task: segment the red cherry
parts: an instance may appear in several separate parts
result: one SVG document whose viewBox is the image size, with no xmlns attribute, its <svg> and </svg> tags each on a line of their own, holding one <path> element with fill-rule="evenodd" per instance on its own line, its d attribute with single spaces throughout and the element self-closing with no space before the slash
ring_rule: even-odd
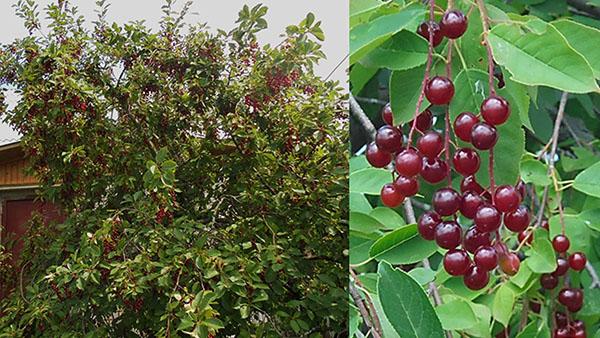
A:
<svg viewBox="0 0 600 338">
<path fill-rule="evenodd" d="M 381 192 L 380 196 L 382 201 L 385 206 L 392 208 L 398 207 L 404 200 L 405 196 L 402 195 L 394 184 L 388 183 L 383 186 Z"/>
<path fill-rule="evenodd" d="M 502 212 L 507 212 L 512 211 L 518 208 L 520 202 L 520 198 L 519 194 L 513 186 L 507 185 L 503 185 L 496 188 L 495 195 L 494 203 L 497 209 Z"/>
<path fill-rule="evenodd" d="M 446 221 L 441 223 L 436 227 L 435 232 L 435 239 L 437 244 L 441 247 L 447 249 L 453 249 L 460 245 L 461 239 L 461 228 L 456 222 L 452 221 Z"/>
<path fill-rule="evenodd" d="M 402 143 L 403 143 L 401 131 L 398 128 L 392 127 L 388 125 L 384 125 L 378 129 L 375 140 L 375 142 L 380 149 L 388 152 L 393 153 L 398 152 L 402 150 Z"/>
<path fill-rule="evenodd" d="M 434 209 L 439 215 L 444 216 L 448 216 L 452 215 L 458 211 L 460 207 L 461 198 L 459 194 L 454 189 L 450 188 L 441 188 L 435 192 L 433 196 L 432 203 Z"/>
<path fill-rule="evenodd" d="M 585 255 L 581 252 L 576 252 L 572 254 L 568 257 L 569 265 L 573 270 L 579 271 L 582 271 L 585 267 L 587 260 Z"/>
<path fill-rule="evenodd" d="M 527 207 L 520 205 L 515 210 L 505 213 L 503 217 L 505 226 L 510 230 L 514 232 L 521 232 L 525 230 L 529 225 L 530 219 L 529 213 Z"/>
<path fill-rule="evenodd" d="M 522 231 L 518 233 L 518 239 L 519 243 L 526 241 L 526 244 L 531 244 L 533 240 L 533 233 L 526 231 Z"/>
<path fill-rule="evenodd" d="M 471 112 L 464 112 L 457 116 L 454 122 L 454 131 L 457 137 L 466 142 L 471 142 L 471 133 L 473 126 L 479 122 L 479 118 Z"/>
<path fill-rule="evenodd" d="M 568 324 L 568 320 L 567 315 L 561 312 L 555 312 L 554 316 L 555 320 L 556 323 L 559 328 L 563 328 L 567 326 Z"/>
<path fill-rule="evenodd" d="M 472 191 L 467 191 L 462 195 L 460 207 L 461 214 L 465 217 L 469 219 L 473 219 L 478 209 L 484 202 L 483 198 L 478 194 Z"/>
<path fill-rule="evenodd" d="M 368 146 L 366 152 L 366 157 L 368 162 L 374 167 L 381 168 L 386 167 L 390 163 L 392 159 L 392 155 L 388 152 L 382 150 L 377 146 L 375 142 L 371 142 Z"/>
<path fill-rule="evenodd" d="M 433 33 L 433 47 L 437 46 L 441 43 L 443 39 L 443 35 L 441 32 L 440 27 L 437 22 L 433 21 L 427 21 L 421 23 L 417 29 L 417 33 L 423 37 L 429 42 L 429 32 L 430 26 Z"/>
<path fill-rule="evenodd" d="M 540 279 L 540 282 L 543 288 L 550 290 L 555 289 L 558 284 L 558 278 L 549 274 L 543 274 Z"/>
<path fill-rule="evenodd" d="M 463 248 L 467 250 L 468 252 L 475 253 L 478 248 L 483 246 L 487 246 L 491 245 L 491 241 L 489 233 L 480 232 L 475 226 L 471 226 L 466 232 L 463 241 Z"/>
<path fill-rule="evenodd" d="M 427 98 L 432 104 L 439 105 L 445 105 L 449 103 L 454 95 L 454 86 L 451 80 L 446 77 L 442 76 L 435 76 L 428 81 L 425 88 L 425 94 Z"/>
<path fill-rule="evenodd" d="M 576 293 L 573 289 L 569 288 L 564 288 L 560 290 L 558 297 L 559 302 L 563 305 L 567 307 L 570 307 L 577 304 L 577 297 Z"/>
<path fill-rule="evenodd" d="M 553 277 L 558 277 L 562 276 L 566 274 L 569 268 L 569 266 L 568 262 L 565 258 L 559 257 L 557 259 L 557 267 L 554 272 L 552 272 Z"/>
<path fill-rule="evenodd" d="M 534 313 L 539 314 L 541 310 L 541 304 L 537 302 L 533 301 L 531 301 L 530 304 L 530 308 Z"/>
<path fill-rule="evenodd" d="M 439 183 L 447 177 L 448 173 L 448 168 L 447 163 L 436 157 L 432 159 L 424 157 L 422 161 L 422 166 L 421 177 L 427 182 L 432 184 Z"/>
<path fill-rule="evenodd" d="M 461 180 L 460 189 L 462 193 L 469 191 L 471 191 L 476 192 L 476 193 L 481 195 L 484 191 L 483 187 L 477 182 L 475 176 L 471 175 L 472 176 L 467 176 L 465 177 Z"/>
<path fill-rule="evenodd" d="M 508 253 L 505 255 L 501 255 L 499 259 L 499 265 L 501 270 L 508 275 L 511 276 L 515 275 L 518 271 L 520 266 L 520 260 L 518 256 L 514 253 Z"/>
<path fill-rule="evenodd" d="M 553 334 L 553 338 L 572 338 L 572 336 L 569 329 L 567 328 L 559 328 L 555 329 Z"/>
<path fill-rule="evenodd" d="M 503 98 L 499 96 L 491 96 L 486 98 L 481 105 L 480 111 L 483 118 L 486 122 L 494 126 L 502 124 L 507 120 L 510 114 L 510 107 L 508 102 Z"/>
<path fill-rule="evenodd" d="M 454 153 L 453 159 L 453 163 L 455 170 L 463 176 L 467 176 L 475 174 L 479 170 L 480 166 L 480 158 L 477 152 L 470 148 L 461 148 Z"/>
<path fill-rule="evenodd" d="M 402 175 L 411 177 L 415 176 L 421 172 L 422 164 L 423 160 L 421 154 L 415 150 L 411 148 L 404 150 L 397 155 L 395 161 L 395 167 L 397 172 Z"/>
<path fill-rule="evenodd" d="M 420 152 L 425 156 L 431 158 L 438 156 L 444 147 L 444 142 L 442 136 L 438 133 L 434 131 L 428 131 L 420 137 L 417 141 L 417 147 Z"/>
<path fill-rule="evenodd" d="M 464 275 L 467 270 L 471 264 L 470 259 L 466 251 L 459 249 L 452 249 L 447 252 L 444 256 L 443 262 L 444 268 L 450 275 L 455 276 Z"/>
<path fill-rule="evenodd" d="M 555 251 L 559 253 L 563 253 L 567 251 L 570 247 L 570 243 L 569 239 L 565 236 L 561 235 L 556 235 L 558 236 L 555 236 L 552 242 L 553 247 Z"/>
<path fill-rule="evenodd" d="M 572 324 L 572 327 L 576 330 L 585 330 L 585 325 L 583 321 L 579 320 L 575 320 Z"/>
<path fill-rule="evenodd" d="M 549 231 L 549 224 L 548 220 L 544 219 L 541 224 L 541 227 L 548 231 Z"/>
<path fill-rule="evenodd" d="M 440 28 L 443 35 L 450 39 L 454 39 L 458 38 L 463 35 L 467 28 L 468 22 L 467 17 L 461 12 L 457 10 L 450 10 L 445 13 L 440 23 Z"/>
<path fill-rule="evenodd" d="M 481 246 L 476 252 L 474 256 L 474 261 L 477 266 L 482 269 L 486 271 L 492 270 L 497 266 L 498 262 L 498 258 L 495 249 L 490 246 Z"/>
<path fill-rule="evenodd" d="M 433 124 L 433 117 L 431 111 L 427 109 L 421 113 L 417 116 L 416 127 L 419 131 L 424 132 L 430 129 Z"/>
<path fill-rule="evenodd" d="M 413 177 L 409 177 L 401 175 L 399 175 L 394 182 L 394 184 L 402 195 L 406 197 L 412 196 L 418 193 L 419 189 L 419 184 L 417 180 Z"/>
<path fill-rule="evenodd" d="M 515 188 L 519 194 L 522 201 L 526 196 L 526 184 L 521 180 L 519 180 L 519 181 L 515 187 Z"/>
<path fill-rule="evenodd" d="M 575 338 L 586 338 L 587 336 L 585 330 L 575 330 L 575 332 L 572 337 Z"/>
<path fill-rule="evenodd" d="M 581 289 L 575 288 L 576 289 L 572 289 L 575 294 L 574 303 L 569 306 L 567 306 L 570 312 L 576 312 L 580 310 L 582 308 L 583 304 L 583 293 Z"/>
<path fill-rule="evenodd" d="M 427 211 L 421 215 L 418 220 L 418 230 L 422 237 L 427 240 L 434 240 L 435 236 L 435 230 L 437 226 L 441 223 L 441 219 L 439 215 L 433 211 Z"/>
<path fill-rule="evenodd" d="M 479 231 L 486 232 L 491 232 L 495 231 L 500 227 L 501 221 L 501 215 L 495 207 L 491 205 L 487 204 L 479 207 L 476 213 L 474 218 L 474 222 L 477 227 Z"/>
<path fill-rule="evenodd" d="M 498 138 L 496 128 L 488 124 L 483 122 L 479 122 L 472 127 L 471 133 L 471 137 L 472 143 L 474 147 L 480 150 L 487 150 L 492 148 L 496 143 Z"/>
<path fill-rule="evenodd" d="M 383 108 L 381 112 L 381 115 L 383 120 L 387 125 L 392 126 L 393 126 L 393 114 L 390 103 L 387 103 Z"/>
<path fill-rule="evenodd" d="M 488 284 L 489 280 L 489 273 L 475 265 L 472 265 L 465 274 L 463 279 L 464 283 L 469 289 L 474 290 L 479 290 L 483 288 Z"/>
</svg>

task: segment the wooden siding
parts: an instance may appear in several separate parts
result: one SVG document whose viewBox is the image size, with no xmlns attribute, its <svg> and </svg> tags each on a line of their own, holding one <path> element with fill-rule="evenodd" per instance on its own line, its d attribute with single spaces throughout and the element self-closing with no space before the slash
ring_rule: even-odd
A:
<svg viewBox="0 0 600 338">
<path fill-rule="evenodd" d="M 0 163 L 0 187 L 13 186 L 17 186 L 30 185 L 37 184 L 37 180 L 33 177 L 25 175 L 24 169 L 26 168 L 27 164 L 27 159 L 18 159 L 8 162 Z"/>
</svg>

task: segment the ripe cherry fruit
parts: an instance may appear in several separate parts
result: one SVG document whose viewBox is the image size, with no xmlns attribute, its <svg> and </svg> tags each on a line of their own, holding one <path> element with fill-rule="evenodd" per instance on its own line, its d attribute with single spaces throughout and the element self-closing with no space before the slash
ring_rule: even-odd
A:
<svg viewBox="0 0 600 338">
<path fill-rule="evenodd" d="M 566 236 L 562 235 L 559 235 L 555 236 L 552 242 L 553 247 L 555 251 L 559 253 L 563 253 L 565 252 L 569 249 L 570 245 L 570 241 L 569 240 Z"/>
<path fill-rule="evenodd" d="M 522 231 L 518 233 L 518 239 L 519 243 L 521 243 L 525 241 L 527 244 L 531 244 L 533 240 L 533 232 L 526 231 Z"/>
<path fill-rule="evenodd" d="M 419 218 L 417 223 L 419 232 L 422 237 L 427 240 L 434 240 L 435 236 L 435 230 L 437 226 L 441 223 L 441 218 L 438 214 L 433 211 L 427 211 L 422 214 Z"/>
<path fill-rule="evenodd" d="M 471 134 L 471 140 L 474 147 L 480 150 L 488 150 L 492 148 L 496 143 L 498 138 L 496 128 L 488 124 L 483 122 L 479 122 L 472 127 Z"/>
<path fill-rule="evenodd" d="M 419 188 L 419 184 L 417 180 L 413 177 L 409 177 L 401 175 L 399 175 L 394 182 L 394 184 L 402 195 L 406 197 L 412 196 L 418 193 Z"/>
<path fill-rule="evenodd" d="M 470 175 L 465 177 L 461 180 L 460 189 L 462 193 L 469 191 L 471 191 L 475 192 L 480 195 L 485 192 L 484 191 L 483 187 L 477 182 L 475 177 L 474 175 Z"/>
<path fill-rule="evenodd" d="M 417 141 L 417 149 L 425 156 L 431 158 L 438 156 L 443 149 L 444 143 L 442 136 L 438 132 L 432 131 L 428 131 L 420 137 Z"/>
<path fill-rule="evenodd" d="M 430 129 L 433 124 L 433 116 L 430 110 L 426 109 L 421 113 L 417 116 L 416 123 L 416 127 L 419 131 L 424 132 Z M 412 125 L 412 120 L 410 123 L 411 127 Z"/>
<path fill-rule="evenodd" d="M 390 103 L 388 103 L 382 108 L 381 115 L 383 120 L 387 125 L 392 126 L 393 126 L 393 114 Z"/>
<path fill-rule="evenodd" d="M 521 232 L 525 230 L 529 225 L 530 219 L 529 213 L 527 207 L 520 205 L 515 210 L 505 213 L 503 217 L 505 226 L 510 230 L 514 232 Z"/>
<path fill-rule="evenodd" d="M 463 112 L 457 116 L 454 122 L 454 131 L 457 137 L 466 142 L 471 142 L 471 133 L 473 126 L 479 122 L 479 118 L 471 112 Z"/>
<path fill-rule="evenodd" d="M 444 221 L 437 226 L 435 230 L 435 240 L 438 245 L 439 246 L 446 249 L 453 249 L 460 245 L 461 239 L 461 228 L 456 222 L 452 221 Z"/>
<path fill-rule="evenodd" d="M 432 104 L 441 105 L 445 105 L 449 103 L 454 95 L 454 86 L 451 80 L 446 77 L 442 76 L 435 76 L 428 81 L 425 88 L 425 94 L 427 98 Z"/>
<path fill-rule="evenodd" d="M 555 289 L 558 284 L 558 278 L 550 274 L 543 274 L 540 279 L 540 282 L 543 288 L 550 290 Z"/>
<path fill-rule="evenodd" d="M 474 256 L 474 261 L 477 266 L 482 269 L 486 271 L 493 270 L 497 266 L 498 262 L 498 258 L 496 252 L 494 248 L 490 246 L 481 246 L 476 252 Z"/>
<path fill-rule="evenodd" d="M 557 259 L 557 267 L 554 272 L 552 272 L 553 277 L 558 277 L 562 276 L 566 274 L 569 268 L 569 264 L 567 260 L 565 258 L 559 257 Z"/>
<path fill-rule="evenodd" d="M 388 125 L 384 125 L 378 129 L 375 140 L 375 142 L 380 149 L 387 152 L 392 153 L 398 152 L 402 150 L 402 134 L 400 129 Z"/>
<path fill-rule="evenodd" d="M 385 206 L 392 208 L 398 207 L 404 200 L 405 196 L 402 195 L 397 187 L 393 183 L 388 183 L 382 187 L 380 196 L 382 201 Z"/>
<path fill-rule="evenodd" d="M 508 253 L 505 255 L 501 255 L 499 259 L 499 265 L 501 270 L 508 275 L 511 276 L 515 275 L 518 271 L 520 266 L 520 260 L 518 256 L 514 253 Z"/>
<path fill-rule="evenodd" d="M 474 254 L 477 250 L 479 248 L 483 246 L 487 246 L 491 245 L 491 241 L 490 234 L 479 231 L 475 226 L 473 226 L 466 230 L 463 241 L 463 248 L 470 252 Z"/>
<path fill-rule="evenodd" d="M 461 148 L 454 153 L 453 159 L 453 163 L 455 170 L 463 176 L 467 176 L 475 174 L 479 170 L 480 166 L 480 158 L 477 152 L 471 148 Z"/>
<path fill-rule="evenodd" d="M 520 201 L 520 197 L 518 192 L 513 186 L 509 185 L 503 185 L 496 188 L 494 195 L 494 203 L 497 209 L 501 212 L 507 212 L 515 210 L 519 205 Z"/>
<path fill-rule="evenodd" d="M 445 13 L 440 23 L 440 28 L 443 35 L 450 39 L 454 39 L 458 38 L 463 35 L 467 28 L 468 24 L 467 17 L 461 12 L 457 10 L 450 10 Z"/>
<path fill-rule="evenodd" d="M 576 271 L 580 271 L 584 269 L 587 261 L 586 256 L 581 252 L 576 252 L 572 254 L 568 257 L 569 265 L 572 269 Z"/>
<path fill-rule="evenodd" d="M 439 215 L 444 216 L 448 216 L 452 215 L 458 211 L 460 207 L 461 199 L 460 195 L 454 189 L 450 188 L 441 188 L 435 192 L 433 196 L 432 203 L 434 209 Z"/>
<path fill-rule="evenodd" d="M 366 155 L 367 160 L 373 167 L 380 168 L 386 167 L 390 163 L 392 159 L 392 155 L 388 152 L 382 150 L 377 146 L 375 142 L 372 142 L 367 146 Z"/>
<path fill-rule="evenodd" d="M 462 195 L 460 207 L 460 211 L 463 216 L 469 219 L 473 219 L 478 209 L 484 202 L 483 198 L 478 194 L 472 191 L 467 191 Z"/>
<path fill-rule="evenodd" d="M 421 177 L 429 183 L 433 184 L 441 182 L 449 174 L 449 170 L 446 162 L 437 157 L 433 158 L 434 159 L 424 157 L 422 161 L 422 166 Z"/>
<path fill-rule="evenodd" d="M 467 252 L 461 249 L 452 249 L 447 252 L 444 257 L 443 262 L 444 268 L 450 275 L 455 276 L 464 275 L 467 270 L 471 264 L 471 262 Z"/>
<path fill-rule="evenodd" d="M 423 160 L 421 154 L 412 148 L 404 150 L 397 155 L 395 161 L 395 166 L 396 170 L 399 174 L 411 177 L 415 176 L 421 172 L 422 164 Z"/>
<path fill-rule="evenodd" d="M 497 209 L 494 206 L 487 204 L 480 206 L 475 215 L 474 220 L 475 224 L 480 232 L 491 232 L 495 231 L 500 227 L 501 221 L 501 215 Z"/>
<path fill-rule="evenodd" d="M 479 290 L 483 288 L 488 284 L 489 280 L 489 273 L 476 265 L 472 265 L 465 274 L 463 279 L 464 283 L 469 289 L 474 290 Z"/>
<path fill-rule="evenodd" d="M 423 37 L 429 42 L 430 30 L 430 26 L 433 33 L 433 47 L 437 46 L 441 43 L 443 39 L 443 35 L 441 32 L 440 27 L 437 22 L 433 21 L 427 21 L 421 23 L 417 29 L 417 33 Z"/>
<path fill-rule="evenodd" d="M 484 120 L 488 123 L 495 126 L 502 124 L 507 120 L 510 114 L 510 107 L 508 102 L 503 98 L 499 96 L 490 96 L 483 101 L 480 108 L 481 114 Z"/>
</svg>

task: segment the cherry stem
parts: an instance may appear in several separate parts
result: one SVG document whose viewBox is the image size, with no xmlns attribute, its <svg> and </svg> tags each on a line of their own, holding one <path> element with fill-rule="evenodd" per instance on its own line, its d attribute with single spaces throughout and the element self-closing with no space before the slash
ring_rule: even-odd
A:
<svg viewBox="0 0 600 338">
<path fill-rule="evenodd" d="M 429 34 L 427 62 L 424 76 L 423 80 L 421 84 L 421 88 L 413 118 L 413 121 L 409 132 L 407 144 L 407 150 L 411 147 L 413 135 L 415 130 L 417 126 L 417 118 L 420 112 L 425 96 L 425 88 L 429 80 L 431 66 L 432 66 L 433 55 L 434 51 L 433 46 L 433 39 L 434 35 L 432 26 L 428 24 Z M 431 22 L 435 20 L 434 12 L 435 4 L 435 0 L 430 0 L 430 9 L 429 18 Z"/>
<path fill-rule="evenodd" d="M 445 128 L 444 147 L 447 169 L 448 170 L 447 177 L 449 188 L 452 184 L 451 169 L 450 152 L 450 116 L 449 105 L 446 105 L 445 110 Z M 445 66 L 446 73 L 446 77 L 451 80 L 452 70 L 451 64 L 452 58 L 452 48 L 454 41 L 450 39 L 447 46 L 448 51 L 446 61 L 446 68 Z M 449 1 L 448 7 L 449 9 L 451 5 Z"/>
<path fill-rule="evenodd" d="M 482 42 L 486 48 L 487 55 L 488 61 L 488 83 L 490 95 L 491 96 L 495 95 L 494 80 L 494 63 L 492 51 L 488 38 L 489 32 L 489 17 L 486 10 L 483 0 L 476 0 L 480 13 L 482 23 L 483 31 L 483 40 Z"/>
<path fill-rule="evenodd" d="M 495 188 L 494 167 L 494 149 L 493 147 L 489 149 L 489 153 L 488 170 L 490 186 L 490 192 L 492 200 L 492 204 L 496 203 L 495 202 Z"/>
</svg>

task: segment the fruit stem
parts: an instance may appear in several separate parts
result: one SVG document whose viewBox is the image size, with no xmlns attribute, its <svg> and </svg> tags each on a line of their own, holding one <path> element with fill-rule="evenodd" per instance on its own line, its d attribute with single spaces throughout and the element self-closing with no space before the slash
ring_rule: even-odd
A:
<svg viewBox="0 0 600 338">
<path fill-rule="evenodd" d="M 420 113 L 421 107 L 425 97 L 425 88 L 429 80 L 430 69 L 431 69 L 434 51 L 433 46 L 433 39 L 434 35 L 432 26 L 428 24 L 429 34 L 427 62 L 424 76 L 423 80 L 421 84 L 421 88 L 413 118 L 413 122 L 410 129 L 408 137 L 407 146 L 407 150 L 411 147 L 413 135 L 417 125 L 417 117 Z M 430 0 L 430 10 L 429 17 L 430 21 L 435 21 L 434 7 L 435 9 L 435 0 Z"/>
<path fill-rule="evenodd" d="M 493 205 L 495 202 L 495 189 L 494 168 L 494 147 L 493 147 L 489 149 L 489 155 L 488 168 L 490 187 L 490 192 Z"/>
<path fill-rule="evenodd" d="M 483 0 L 476 0 L 479 10 L 481 18 L 483 30 L 483 40 L 482 42 L 486 48 L 487 55 L 488 61 L 488 78 L 489 92 L 490 96 L 495 95 L 494 80 L 494 63 L 492 51 L 488 38 L 489 34 L 489 19 L 487 11 L 484 4 Z"/>
<path fill-rule="evenodd" d="M 450 116 L 449 105 L 446 105 L 445 110 L 445 128 L 444 147 L 447 169 L 448 170 L 447 175 L 448 184 L 449 188 L 452 185 L 450 153 Z M 445 66 L 446 74 L 447 79 L 451 79 L 452 68 L 451 64 L 452 60 L 452 47 L 454 43 L 454 40 L 449 40 L 447 47 L 448 51 L 446 61 L 446 68 Z M 452 3 L 448 2 L 448 8 L 451 8 L 451 4 Z"/>
</svg>

